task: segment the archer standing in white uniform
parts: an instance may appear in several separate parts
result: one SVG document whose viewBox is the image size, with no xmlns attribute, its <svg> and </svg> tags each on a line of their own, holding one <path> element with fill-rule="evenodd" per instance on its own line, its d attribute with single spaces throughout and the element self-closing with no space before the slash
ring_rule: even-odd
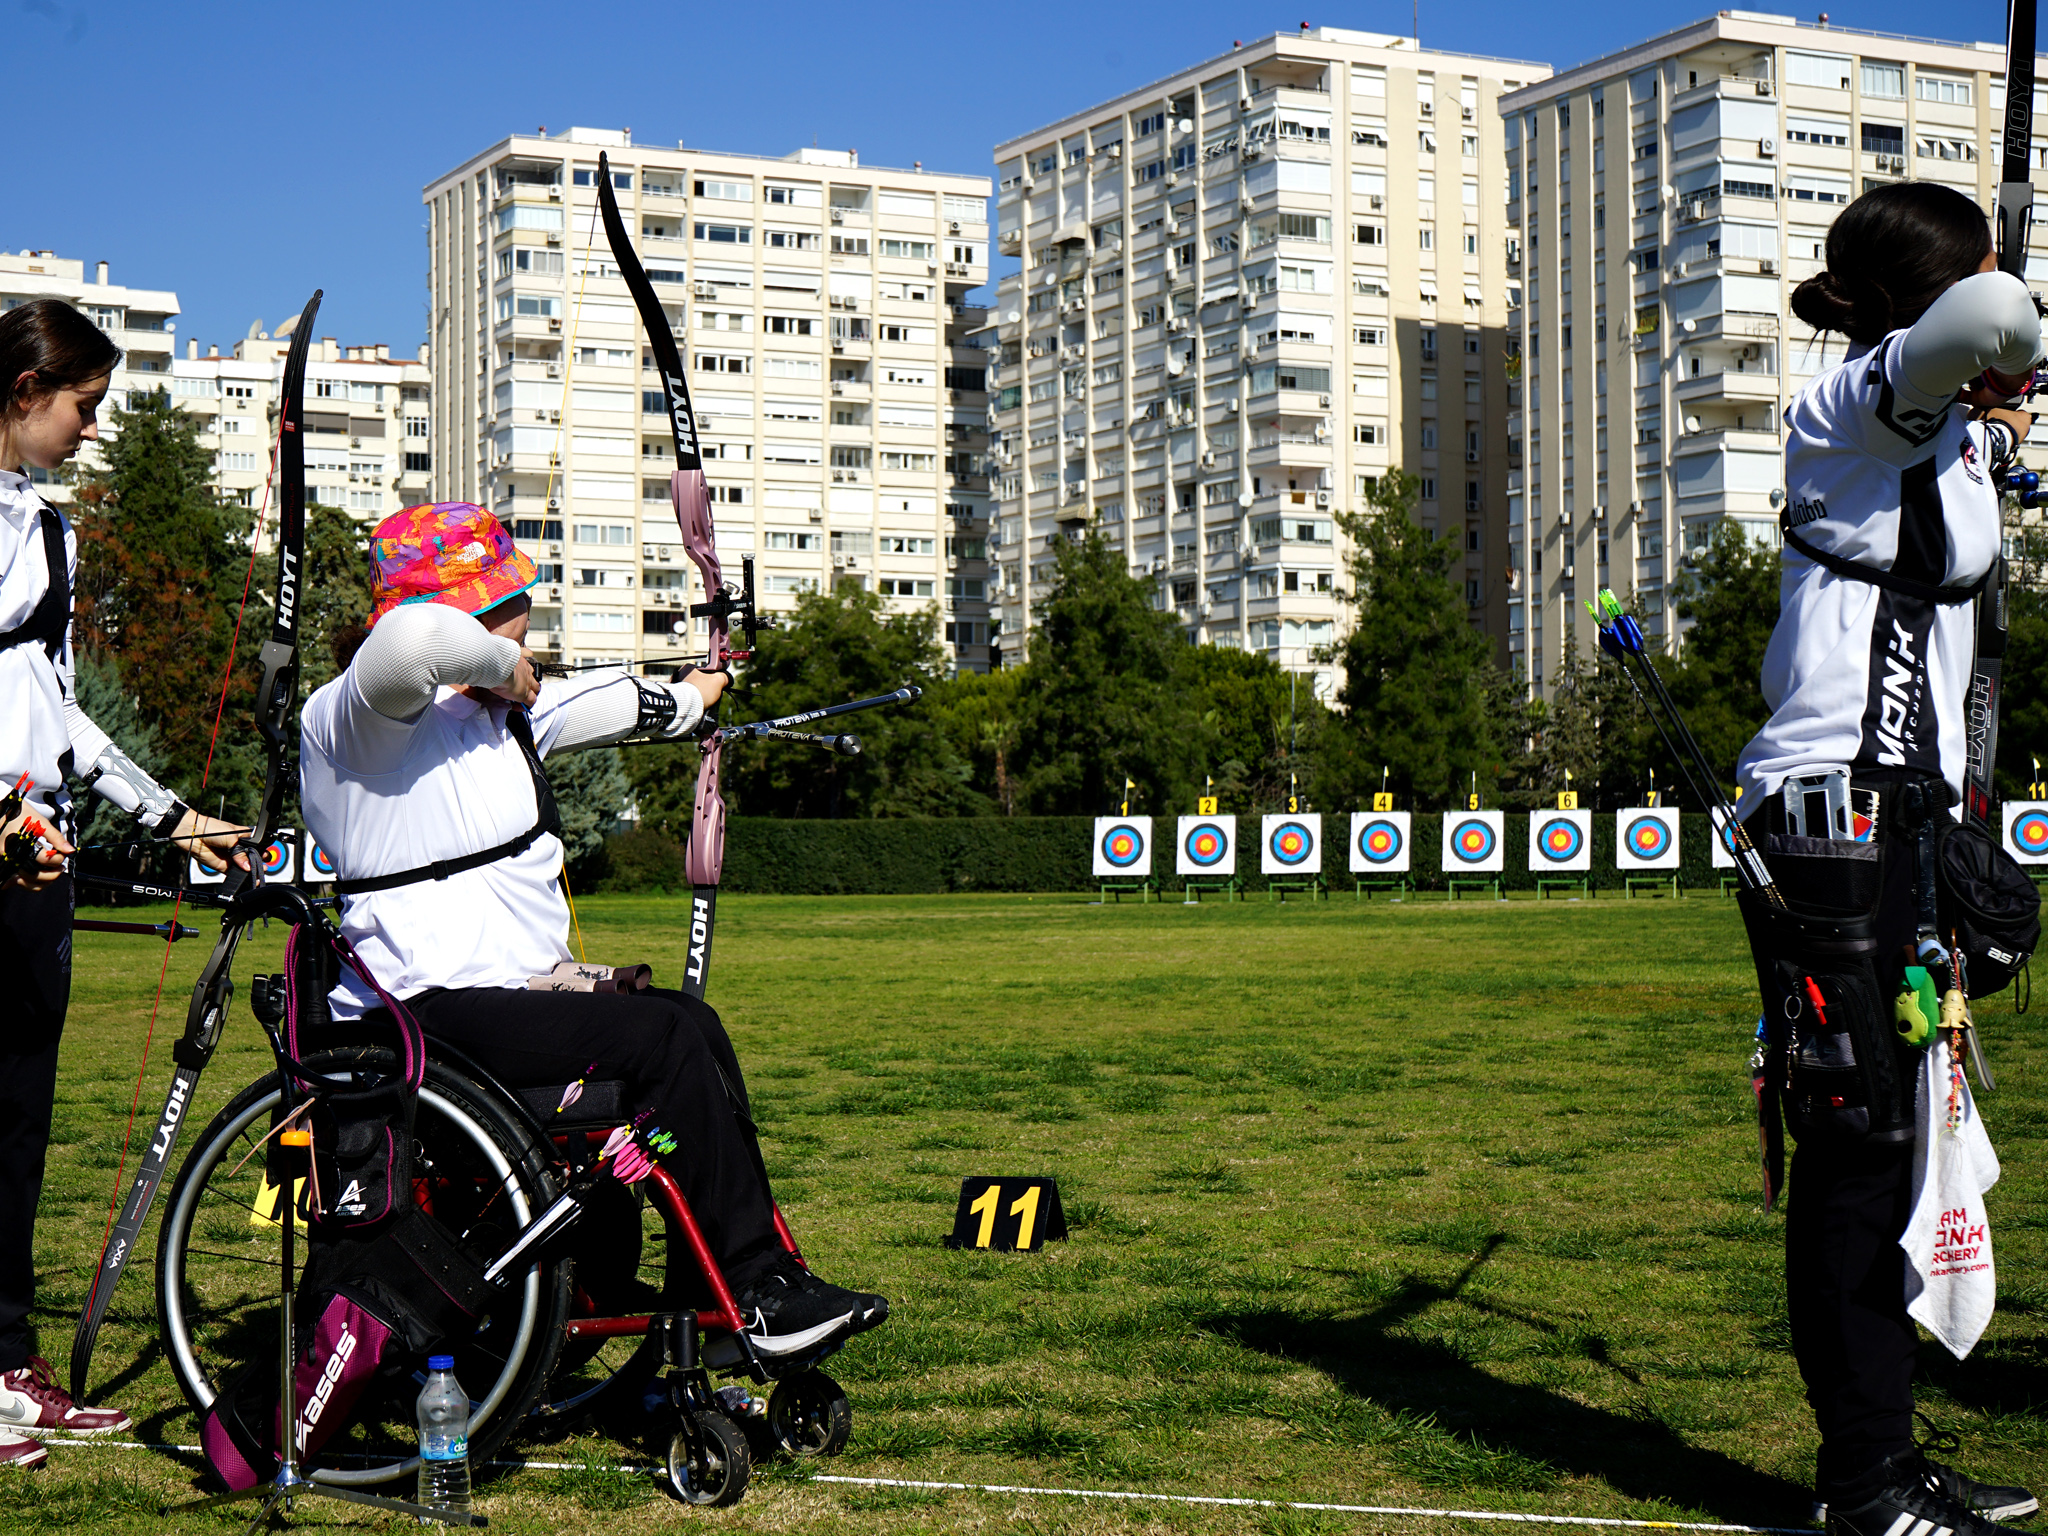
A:
<svg viewBox="0 0 2048 1536">
<path fill-rule="evenodd" d="M 1789 1185 L 1786 1279 L 1793 1347 L 1821 1435 L 1816 1482 L 1832 1536 L 1894 1536 L 1905 1530 L 1987 1536 L 1990 1523 L 2038 1508 L 2026 1489 L 1984 1485 L 1927 1458 L 1913 1440 L 1916 1328 L 1907 1313 L 1902 1236 L 1909 1212 L 1914 1130 L 1909 1098 L 1918 1063 L 1897 1040 L 1887 1008 L 1910 957 L 1920 910 L 1913 885 L 1919 829 L 1959 805 L 1965 764 L 1964 712 L 1976 636 L 1972 603 L 2000 550 L 2000 514 L 1991 469 L 2014 453 L 2032 417 L 2000 408 L 2022 392 L 2043 351 L 2040 318 L 2024 284 L 1997 270 L 1985 214 L 1964 195 L 1933 183 L 1899 183 L 1866 193 L 1838 216 L 1827 237 L 1827 267 L 1795 290 L 1793 311 L 1817 330 L 1845 334 L 1847 358 L 1812 378 L 1789 405 L 1781 612 L 1763 663 L 1763 694 L 1773 713 L 1740 758 L 1741 814 L 1793 911 L 1864 936 L 1863 985 L 1828 994 L 1837 1018 L 1809 1006 L 1808 975 L 1845 976 L 1849 962 L 1793 952 L 1763 914 L 1746 907 L 1774 1054 L 1766 1070 L 1798 1142 Z M 1878 794 L 1876 845 L 1791 835 L 1780 790 L 1787 778 L 1845 766 L 1856 789 Z M 1855 1039 L 1863 1096 L 1813 1061 L 1815 1040 Z"/>
<path fill-rule="evenodd" d="M 6 1029 L 0 1035 L 0 1466 L 38 1466 L 48 1454 L 24 1429 L 94 1434 L 131 1427 L 119 1410 L 80 1408 L 58 1386 L 46 1362 L 34 1354 L 29 1316 L 34 1300 L 33 1232 L 51 1124 L 59 1044 L 70 997 L 74 889 L 62 857 L 72 852 L 68 776 L 82 776 L 95 792 L 162 836 L 180 838 L 209 867 L 222 868 L 235 830 L 192 811 L 127 758 L 77 706 L 70 629 L 77 563 L 76 536 L 63 516 L 35 492 L 27 470 L 55 470 L 98 433 L 96 415 L 120 352 L 94 324 L 60 299 L 36 299 L 0 315 L 0 376 L 7 391 L 0 418 L 0 502 L 0 721 L 0 795 L 20 785 L 25 808 L 0 826 L 0 838 L 34 819 L 50 844 L 28 870 L 0 871 L 0 976 L 7 977 Z"/>
<path fill-rule="evenodd" d="M 749 1323 L 753 1348 L 768 1356 L 802 1354 L 885 1318 L 885 1300 L 821 1282 L 782 1248 L 738 1061 L 717 1014 L 699 999 L 657 988 L 629 996 L 534 990 L 526 982 L 571 957 L 558 817 L 540 761 L 553 753 L 601 746 L 633 736 L 684 737 L 723 692 L 727 674 L 698 671 L 673 684 L 604 670 L 541 688 L 524 645 L 535 569 L 488 510 L 467 503 L 408 508 L 380 523 L 371 546 L 376 599 L 367 636 L 302 711 L 302 805 L 308 827 L 335 859 L 344 906 L 340 926 L 385 990 L 408 1004 L 427 1036 L 453 1043 L 512 1088 L 563 1084 L 594 1073 L 630 1083 L 635 1103 L 681 1143 L 661 1159 L 683 1189 Z M 338 1023 L 376 1012 L 377 998 L 350 973 L 329 998 Z"/>
</svg>

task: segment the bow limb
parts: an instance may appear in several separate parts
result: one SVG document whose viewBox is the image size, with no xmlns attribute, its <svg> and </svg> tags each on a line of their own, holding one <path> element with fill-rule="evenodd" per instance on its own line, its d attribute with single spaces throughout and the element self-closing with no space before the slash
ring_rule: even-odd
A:
<svg viewBox="0 0 2048 1536">
<path fill-rule="evenodd" d="M 650 359 L 661 378 L 677 463 L 671 477 L 671 499 L 685 550 L 704 582 L 706 602 L 690 611 L 706 616 L 709 632 L 705 667 L 714 671 L 726 668 L 730 659 L 730 616 L 735 607 L 726 591 L 687 378 L 671 324 L 634 249 L 617 205 L 607 157 L 600 153 L 597 194 L 600 213 L 612 254 L 639 314 L 648 339 Z M 702 997 L 717 887 L 722 874 L 725 811 L 720 784 L 722 745 L 715 736 L 702 742 L 685 869 L 694 889 L 695 932 L 685 974 L 685 989 Z M 751 590 L 746 595 L 743 616 L 751 629 Z"/>
</svg>

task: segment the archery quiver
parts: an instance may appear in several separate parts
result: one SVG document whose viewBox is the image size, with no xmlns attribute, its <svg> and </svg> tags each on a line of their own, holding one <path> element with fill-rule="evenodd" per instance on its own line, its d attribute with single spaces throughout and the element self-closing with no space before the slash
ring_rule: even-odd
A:
<svg viewBox="0 0 2048 1536">
<path fill-rule="evenodd" d="M 1892 1022 L 1889 999 L 1897 989 L 1897 963 L 1886 956 L 1877 932 L 1884 854 L 1881 844 L 1770 833 L 1760 839 L 1762 854 L 1786 903 L 1776 908 L 1751 891 L 1739 896 L 1763 998 L 1765 1094 L 1780 1100 L 1796 1136 L 1845 1143 L 1904 1144 L 1914 1139 L 1910 1072 Z"/>
</svg>

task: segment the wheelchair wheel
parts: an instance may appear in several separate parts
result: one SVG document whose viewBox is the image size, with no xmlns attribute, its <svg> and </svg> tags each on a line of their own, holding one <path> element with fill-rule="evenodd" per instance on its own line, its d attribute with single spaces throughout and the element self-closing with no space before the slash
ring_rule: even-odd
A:
<svg viewBox="0 0 2048 1536">
<path fill-rule="evenodd" d="M 788 1455 L 801 1458 L 840 1454 L 849 1441 L 851 1425 L 850 1405 L 841 1386 L 827 1374 L 814 1368 L 777 1382 L 770 1396 L 767 1413 L 768 1427 L 778 1448 Z"/>
<path fill-rule="evenodd" d="M 235 1168 L 268 1134 L 280 1089 L 274 1074 L 245 1088 L 206 1128 L 181 1166 L 162 1224 L 157 1253 L 157 1298 L 164 1348 L 187 1399 L 202 1417 L 228 1374 L 275 1348 L 278 1296 L 278 1238 L 273 1201 L 259 1201 L 265 1163 L 261 1153 Z M 414 1136 L 415 1195 L 447 1226 L 483 1252 L 495 1252 L 556 1196 L 547 1157 L 512 1115 L 469 1078 L 430 1058 L 419 1100 Z M 523 1421 L 553 1368 L 568 1302 L 569 1266 L 544 1262 L 506 1293 L 475 1334 L 455 1345 L 456 1375 L 471 1398 L 470 1454 L 474 1464 L 489 1459 Z M 417 1467 L 414 1408 L 424 1362 L 406 1362 L 413 1368 L 379 1380 L 360 1402 L 353 1421 L 320 1452 L 319 1481 L 364 1487 L 411 1475 Z M 391 1062 L 390 1053 L 366 1048 L 313 1055 L 308 1067 L 338 1071 L 369 1061 Z"/>
<path fill-rule="evenodd" d="M 741 1499 L 750 1481 L 751 1463 L 747 1439 L 738 1426 L 722 1413 L 695 1410 L 689 1415 L 699 1444 L 693 1449 L 690 1434 L 679 1430 L 672 1439 L 665 1459 L 671 1488 L 685 1503 L 710 1507 L 728 1507 Z"/>
</svg>

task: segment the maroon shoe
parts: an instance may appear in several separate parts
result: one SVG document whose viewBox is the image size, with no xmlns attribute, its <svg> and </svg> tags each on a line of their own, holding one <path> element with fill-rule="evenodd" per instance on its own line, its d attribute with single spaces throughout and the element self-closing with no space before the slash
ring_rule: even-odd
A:
<svg viewBox="0 0 2048 1536">
<path fill-rule="evenodd" d="M 59 1431 L 73 1435 L 90 1436 L 131 1429 L 131 1419 L 118 1409 L 81 1407 L 57 1384 L 51 1366 L 40 1357 L 31 1357 L 28 1366 L 0 1374 L 0 1429 L 16 1431 Z"/>
<path fill-rule="evenodd" d="M 0 1468 L 16 1467 L 27 1468 L 38 1466 L 47 1459 L 47 1451 L 42 1444 L 31 1438 L 0 1429 Z"/>
</svg>

